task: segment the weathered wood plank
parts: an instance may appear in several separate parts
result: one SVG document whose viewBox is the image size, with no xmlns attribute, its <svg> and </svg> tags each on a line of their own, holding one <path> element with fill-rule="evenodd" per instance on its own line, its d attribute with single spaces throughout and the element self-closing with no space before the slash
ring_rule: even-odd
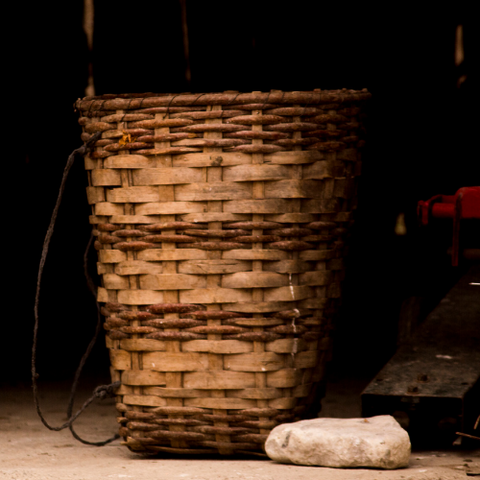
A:
<svg viewBox="0 0 480 480">
<path fill-rule="evenodd" d="M 195 249 L 173 249 L 169 250 L 161 249 L 151 249 L 138 252 L 137 257 L 138 260 L 153 261 L 161 261 L 198 260 L 207 260 L 207 252 L 203 250 Z"/>
<path fill-rule="evenodd" d="M 197 389 L 179 388 L 173 388 L 157 387 L 147 386 L 142 388 L 145 395 L 155 395 L 159 397 L 166 398 L 176 398 L 174 399 L 189 398 L 206 397 L 210 396 L 208 391 L 201 390 Z"/>
<path fill-rule="evenodd" d="M 191 213 L 180 216 L 182 221 L 197 222 L 207 222 L 205 223 L 214 222 L 247 221 L 250 219 L 250 216 L 246 214 L 239 214 L 227 212 L 203 212 L 199 213 Z"/>
<path fill-rule="evenodd" d="M 99 261 L 102 263 L 119 263 L 127 260 L 127 254 L 119 250 L 110 249 L 108 250 L 99 250 L 98 253 Z"/>
<path fill-rule="evenodd" d="M 334 250 L 322 250 L 306 250 L 299 253 L 299 259 L 307 261 L 320 261 L 327 260 L 333 258 L 335 254 Z"/>
<path fill-rule="evenodd" d="M 165 352 L 145 352 L 143 355 L 143 366 L 148 369 L 161 372 L 182 372 L 201 371 L 208 370 L 208 354 L 189 352 L 181 352 L 177 353 Z"/>
<path fill-rule="evenodd" d="M 155 216 L 139 215 L 112 215 L 110 218 L 110 222 L 116 224 L 131 224 L 133 225 L 138 224 L 142 224 L 159 223 L 160 219 L 159 215 Z M 136 209 L 139 207 L 136 205 Z"/>
<path fill-rule="evenodd" d="M 214 152 L 212 153 L 194 153 L 179 155 L 175 155 L 173 159 L 173 167 L 215 167 L 236 165 L 249 164 L 252 162 L 251 155 L 237 152 Z"/>
<path fill-rule="evenodd" d="M 288 254 L 286 251 L 276 250 L 239 250 L 235 249 L 222 252 L 222 259 L 234 259 L 253 260 L 251 261 L 258 260 L 267 261 L 282 260 L 288 258 Z"/>
<path fill-rule="evenodd" d="M 206 304 L 247 302 L 252 300 L 251 293 L 244 290 L 221 288 L 202 288 L 204 289 L 186 290 L 180 291 L 179 295 L 181 303 L 195 303 Z"/>
<path fill-rule="evenodd" d="M 140 288 L 146 290 L 184 290 L 205 288 L 207 284 L 206 277 L 199 275 L 169 274 L 161 274 L 159 275 L 141 275 L 139 279 Z"/>
<path fill-rule="evenodd" d="M 233 392 L 236 398 L 240 398 L 251 399 L 266 400 L 270 399 L 281 398 L 284 393 L 280 389 L 274 388 L 246 388 Z"/>
<path fill-rule="evenodd" d="M 132 174 L 134 185 L 142 186 L 153 185 L 170 185 L 185 184 L 201 182 L 204 181 L 202 169 L 194 168 L 150 168 L 134 170 Z"/>
<path fill-rule="evenodd" d="M 253 351 L 253 343 L 235 340 L 190 340 L 182 343 L 182 351 L 189 352 L 200 352 L 220 354 L 231 354 L 248 353 Z"/>
<path fill-rule="evenodd" d="M 244 372 L 267 372 L 281 370 L 284 366 L 284 356 L 271 352 L 261 352 L 259 353 L 254 353 L 234 355 L 229 355 L 224 358 L 224 369 L 228 370 Z"/>
<path fill-rule="evenodd" d="M 325 271 L 311 271 L 303 273 L 299 275 L 299 282 L 301 285 L 316 286 L 320 286 L 327 285 L 331 282 L 332 276 L 332 272 L 323 270 Z"/>
<path fill-rule="evenodd" d="M 322 193 L 321 184 L 316 180 L 306 180 L 290 179 L 288 180 L 282 180 L 269 182 L 265 184 L 265 198 L 276 198 L 280 199 L 291 198 L 317 198 L 322 197 L 323 191 Z"/>
<path fill-rule="evenodd" d="M 167 405 L 167 401 L 163 398 L 153 395 L 137 395 L 132 394 L 128 395 L 123 395 L 123 403 L 130 405 L 152 407 L 159 407 Z"/>
<path fill-rule="evenodd" d="M 163 270 L 163 267 L 161 263 L 146 262 L 139 260 L 129 260 L 120 262 L 115 265 L 115 273 L 119 275 L 128 275 L 151 274 L 162 274 Z"/>
<path fill-rule="evenodd" d="M 320 310 L 326 307 L 327 302 L 327 298 L 321 298 L 315 297 L 313 298 L 308 298 L 300 301 L 298 305 L 300 309 L 301 308 L 315 309 Z"/>
<path fill-rule="evenodd" d="M 109 301 L 109 299 L 107 289 L 106 289 L 102 287 L 98 287 L 97 290 L 97 301 L 100 302 L 105 303 Z"/>
<path fill-rule="evenodd" d="M 106 191 L 106 201 L 114 203 L 133 203 L 156 202 L 160 201 L 158 188 L 151 186 L 132 186 L 128 187 L 116 188 Z"/>
<path fill-rule="evenodd" d="M 283 223 L 307 223 L 312 222 L 316 220 L 316 216 L 311 213 L 301 213 L 293 212 L 285 213 L 285 210 L 283 213 L 268 215 L 265 216 L 265 220 L 268 221 Z"/>
<path fill-rule="evenodd" d="M 266 374 L 267 378 L 266 382 L 268 387 L 285 388 L 290 388 L 295 387 L 301 383 L 303 372 L 297 369 L 284 369 L 273 372 L 269 372 Z"/>
<path fill-rule="evenodd" d="M 163 293 L 159 291 L 143 290 L 119 290 L 117 293 L 118 298 L 118 302 L 127 305 L 147 305 L 159 303 L 163 303 L 164 299 Z"/>
<path fill-rule="evenodd" d="M 185 399 L 184 404 L 185 406 L 224 410 L 228 410 L 253 408 L 257 406 L 257 400 L 230 398 L 211 398 L 207 398 Z"/>
<path fill-rule="evenodd" d="M 91 182 L 92 186 L 119 186 L 122 184 L 120 171 L 111 169 L 95 169 L 91 171 Z"/>
<path fill-rule="evenodd" d="M 305 341 L 301 339 L 295 338 L 287 338 L 275 340 L 271 342 L 266 343 L 265 350 L 277 353 L 291 354 L 295 354 L 306 349 L 307 345 Z"/>
<path fill-rule="evenodd" d="M 243 200 L 252 198 L 252 186 L 253 185 L 235 182 L 207 182 L 203 183 L 200 183 L 175 186 L 175 199 L 179 201 L 208 201 L 231 200 Z"/>
<path fill-rule="evenodd" d="M 289 178 L 293 173 L 293 171 L 287 167 L 279 165 L 256 165 L 253 164 L 249 165 L 242 165 L 223 168 L 223 180 L 226 181 L 240 182 L 261 181 L 281 180 L 282 179 Z"/>
<path fill-rule="evenodd" d="M 125 289 L 129 289 L 130 287 L 129 278 L 120 276 L 116 274 L 107 273 L 102 275 L 103 280 L 103 284 L 106 289 L 116 290 Z"/>
<path fill-rule="evenodd" d="M 185 274 L 224 274 L 238 272 L 245 272 L 251 270 L 251 262 L 232 259 L 225 259 L 217 260 L 213 259 L 204 261 L 200 260 L 179 262 L 178 267 L 178 272 Z"/>
<path fill-rule="evenodd" d="M 276 287 L 288 285 L 288 276 L 272 272 L 258 272 L 241 272 L 229 274 L 223 276 L 221 285 L 225 288 L 259 288 Z"/>
<path fill-rule="evenodd" d="M 312 265 L 304 261 L 298 260 L 283 260 L 279 261 L 271 262 L 266 262 L 263 266 L 263 270 L 265 271 L 281 273 L 289 274 L 293 274 L 306 272 L 312 269 Z"/>
<path fill-rule="evenodd" d="M 304 351 L 294 355 L 294 361 L 293 363 L 295 368 L 301 369 L 308 368 L 312 368 L 316 366 L 318 362 L 318 352 L 314 350 L 310 350 L 308 351 Z"/>
<path fill-rule="evenodd" d="M 101 202 L 105 202 L 105 191 L 103 187 L 100 187 L 92 186 L 90 187 L 86 187 L 87 199 L 87 200 L 90 205 L 97 204 L 97 205 L 101 203 Z M 102 215 L 98 213 L 97 213 L 97 215 Z"/>
<path fill-rule="evenodd" d="M 110 349 L 109 352 L 111 366 L 116 370 L 129 370 L 132 366 L 130 353 L 124 350 Z"/>
<path fill-rule="evenodd" d="M 104 160 L 104 168 L 115 169 L 133 169 L 148 168 L 152 168 L 156 167 L 157 162 L 155 158 L 151 157 L 147 157 L 142 155 L 130 154 L 132 155 L 116 155 L 108 157 Z"/>
<path fill-rule="evenodd" d="M 159 202 L 156 201 L 139 205 L 136 205 L 136 214 L 141 215 L 169 215 L 182 214 L 196 212 L 202 212 L 206 210 L 207 206 L 207 202 L 186 202 L 182 201 L 168 202 Z"/>
<path fill-rule="evenodd" d="M 264 301 L 295 301 L 302 300 L 308 298 L 316 296 L 313 288 L 306 286 L 295 286 L 291 286 L 274 288 L 264 290 Z"/>
<path fill-rule="evenodd" d="M 184 385 L 186 388 L 207 389 L 241 389 L 255 386 L 255 374 L 251 373 L 246 373 L 241 371 L 237 372 L 220 370 L 212 370 L 214 371 L 187 373 L 184 374 Z"/>
<path fill-rule="evenodd" d="M 166 380 L 165 373 L 158 372 L 149 370 L 135 370 L 127 370 L 123 372 L 121 378 L 123 383 L 127 385 L 142 386 L 147 385 L 151 385 L 160 386 L 166 384 Z"/>
<path fill-rule="evenodd" d="M 325 178 L 331 177 L 329 170 L 327 161 L 319 161 L 312 164 L 303 167 L 303 173 L 302 178 L 307 179 L 314 179 L 321 180 Z"/>
<path fill-rule="evenodd" d="M 153 339 L 137 338 L 139 339 L 124 339 L 120 340 L 120 346 L 123 350 L 130 351 L 166 351 L 166 343 L 167 342 Z"/>
<path fill-rule="evenodd" d="M 255 302 L 249 302 L 227 303 L 223 305 L 223 308 L 227 310 L 242 313 L 267 313 L 285 310 L 291 308 L 291 303 L 287 301 L 266 301 L 262 302 L 259 301 Z"/>
<path fill-rule="evenodd" d="M 273 399 L 268 401 L 268 405 L 270 408 L 274 408 L 282 410 L 289 410 L 294 408 L 297 404 L 297 399 L 294 397 L 282 397 L 284 398 Z"/>
<path fill-rule="evenodd" d="M 290 151 L 278 152 L 264 155 L 264 163 L 277 164 L 292 164 L 298 165 L 311 163 L 323 159 L 325 154 L 318 151 L 313 150 L 311 151 Z"/>
<path fill-rule="evenodd" d="M 273 199 L 261 199 L 247 200 L 225 201 L 222 208 L 227 212 L 257 214 L 277 214 L 281 212 L 291 212 L 294 207 L 290 201 L 280 198 Z"/>
</svg>

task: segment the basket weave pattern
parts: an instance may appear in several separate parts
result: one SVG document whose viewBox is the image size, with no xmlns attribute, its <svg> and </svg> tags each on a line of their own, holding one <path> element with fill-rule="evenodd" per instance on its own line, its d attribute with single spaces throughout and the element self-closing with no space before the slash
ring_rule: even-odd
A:
<svg viewBox="0 0 480 480">
<path fill-rule="evenodd" d="M 91 205 L 102 286 L 98 289 L 98 299 L 103 305 L 113 381 L 121 380 L 117 406 L 124 443 L 134 451 L 225 454 L 261 452 L 268 433 L 275 425 L 300 418 L 311 402 L 317 383 L 321 381 L 330 343 L 331 320 L 337 308 L 343 274 L 344 238 L 355 204 L 356 178 L 359 174 L 363 102 L 370 97 L 367 92 L 336 91 L 159 95 L 127 95 L 86 98 L 77 102 L 84 140 L 101 130 L 102 136 L 84 162 L 89 177 L 88 200 Z"/>
</svg>

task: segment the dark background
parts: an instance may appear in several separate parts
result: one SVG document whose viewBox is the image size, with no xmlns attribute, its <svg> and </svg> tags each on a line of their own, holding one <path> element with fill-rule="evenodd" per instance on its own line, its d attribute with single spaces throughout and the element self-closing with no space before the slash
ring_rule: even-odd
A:
<svg viewBox="0 0 480 480">
<path fill-rule="evenodd" d="M 423 231 L 416 226 L 416 203 L 437 194 L 454 194 L 458 188 L 480 184 L 480 165 L 476 145 L 479 129 L 479 84 L 475 62 L 479 57 L 479 26 L 472 9 L 459 2 L 447 2 L 433 10 L 386 5 L 376 7 L 317 1 L 277 2 L 269 1 L 186 1 L 191 81 L 186 81 L 180 0 L 126 2 L 109 0 L 95 2 L 94 50 L 90 55 L 82 25 L 83 1 L 22 3 L 13 19 L 18 26 L 7 44 L 6 78 L 3 150 L 5 211 L 3 261 L 7 280 L 4 292 L 0 382 L 29 382 L 34 300 L 40 254 L 68 155 L 82 144 L 73 103 L 85 94 L 90 60 L 93 65 L 96 94 L 143 92 L 187 92 L 367 88 L 371 93 L 367 142 L 342 313 L 337 328 L 333 362 L 354 374 L 374 375 L 396 350 L 398 321 L 407 314 L 420 319 L 440 300 L 466 266 L 452 270 L 446 250 L 451 240 L 451 227 L 447 222 Z M 95 329 L 96 309 L 83 277 L 83 254 L 90 235 L 85 174 L 80 159 L 71 171 L 48 257 L 41 288 L 38 370 L 43 380 L 69 380 Z M 86 375 L 102 379 L 108 376 L 108 356 L 101 338 L 86 366 Z M 454 67 L 455 29 L 461 23 L 464 29 L 465 62 Z M 395 236 L 394 227 L 398 213 L 405 213 L 408 235 Z M 91 252 L 90 267 L 94 272 L 96 252 Z"/>
</svg>

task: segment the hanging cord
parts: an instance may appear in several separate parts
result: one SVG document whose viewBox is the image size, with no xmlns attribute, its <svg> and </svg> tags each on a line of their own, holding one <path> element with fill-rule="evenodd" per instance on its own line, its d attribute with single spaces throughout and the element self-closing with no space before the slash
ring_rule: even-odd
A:
<svg viewBox="0 0 480 480">
<path fill-rule="evenodd" d="M 34 322 L 31 370 L 33 391 L 36 410 L 44 426 L 53 431 L 59 431 L 69 427 L 75 439 L 90 445 L 102 446 L 120 437 L 116 435 L 103 442 L 89 442 L 82 439 L 74 432 L 72 424 L 96 398 L 102 399 L 108 396 L 115 396 L 115 390 L 119 387 L 121 382 L 115 382 L 111 384 L 97 387 L 90 398 L 86 400 L 80 409 L 72 415 L 75 395 L 80 375 L 86 361 L 98 337 L 101 327 L 100 307 L 97 301 L 98 319 L 95 334 L 81 359 L 76 371 L 71 391 L 67 412 L 68 420 L 60 426 L 54 427 L 47 422 L 40 408 L 37 380 L 39 376 L 36 370 L 36 355 L 38 339 L 39 316 L 38 312 L 41 280 L 48 250 L 65 187 L 67 177 L 76 157 L 85 155 L 95 141 L 100 137 L 101 133 L 97 132 L 84 145 L 72 152 L 68 158 L 63 174 L 57 199 L 43 245 L 38 274 L 34 310 L 35 324 Z M 87 286 L 95 297 L 95 287 L 88 273 L 87 264 L 87 257 L 92 241 L 91 237 L 84 256 L 84 269 L 87 279 Z"/>
<path fill-rule="evenodd" d="M 86 280 L 88 289 L 94 297 L 97 308 L 97 320 L 96 329 L 94 335 L 81 359 L 80 363 L 75 374 L 74 380 L 72 385 L 70 397 L 67 409 L 67 419 L 72 416 L 76 391 L 82 369 L 92 350 L 96 342 L 101 329 L 102 323 L 99 304 L 96 300 L 96 288 L 88 270 L 88 255 L 93 242 L 93 234 L 92 232 L 84 254 L 84 273 Z M 92 398 L 99 398 L 103 399 L 107 396 L 115 396 L 114 390 L 121 385 L 119 381 L 112 384 L 100 386 L 95 389 Z M 74 438 L 82 443 L 95 446 L 103 446 L 121 437 L 117 434 L 106 440 L 98 442 L 92 442 L 82 439 L 75 431 L 71 422 L 69 428 Z"/>
</svg>

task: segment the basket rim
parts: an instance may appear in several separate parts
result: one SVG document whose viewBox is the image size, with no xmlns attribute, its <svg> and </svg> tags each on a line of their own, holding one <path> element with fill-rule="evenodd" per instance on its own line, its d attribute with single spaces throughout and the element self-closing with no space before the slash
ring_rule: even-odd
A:
<svg viewBox="0 0 480 480">
<path fill-rule="evenodd" d="M 338 90 L 325 90 L 317 89 L 310 91 L 290 91 L 272 90 L 268 92 L 257 91 L 245 92 L 230 91 L 205 93 L 181 93 L 177 94 L 167 93 L 143 93 L 107 94 L 96 96 L 88 96 L 76 101 L 74 107 L 79 111 L 106 110 L 134 110 L 144 108 L 178 106 L 223 105 L 242 105 L 259 103 L 264 107 L 269 104 L 299 104 L 308 105 L 364 101 L 371 98 L 371 93 L 365 88 L 361 90 L 344 89 Z"/>
</svg>

